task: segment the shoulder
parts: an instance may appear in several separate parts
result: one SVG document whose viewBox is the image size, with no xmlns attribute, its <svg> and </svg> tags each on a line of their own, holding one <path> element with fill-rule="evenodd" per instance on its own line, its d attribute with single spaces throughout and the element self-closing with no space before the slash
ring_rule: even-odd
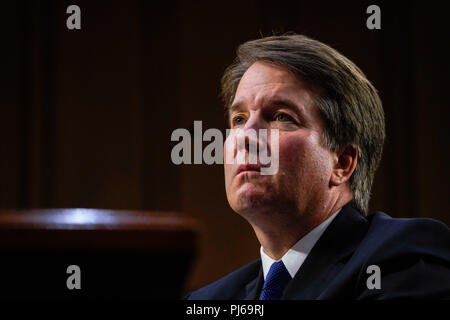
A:
<svg viewBox="0 0 450 320">
<path fill-rule="evenodd" d="M 357 250 L 362 263 L 360 274 L 360 285 L 361 293 L 360 298 L 390 299 L 395 298 L 433 298 L 448 297 L 450 293 L 450 230 L 446 225 L 436 220 L 425 218 L 393 218 L 382 212 L 378 212 L 368 217 L 369 227 L 367 233 Z M 377 265 L 381 273 L 381 290 L 366 290 L 367 269 L 371 265 Z"/>
<path fill-rule="evenodd" d="M 261 260 L 258 259 L 236 270 L 216 281 L 208 285 L 190 293 L 184 299 L 195 300 L 207 300 L 211 299 L 216 300 L 221 300 L 238 299 L 238 295 L 244 294 L 246 285 L 250 282 L 258 277 L 261 267 Z"/>
<path fill-rule="evenodd" d="M 448 255 L 448 244 L 450 240 L 450 230 L 445 224 L 436 220 L 427 218 L 393 218 L 382 212 L 377 212 L 368 217 L 369 227 L 364 242 L 378 248 L 388 249 L 388 247 L 405 250 L 412 250 L 422 248 L 433 248 L 436 250 L 444 250 Z"/>
</svg>

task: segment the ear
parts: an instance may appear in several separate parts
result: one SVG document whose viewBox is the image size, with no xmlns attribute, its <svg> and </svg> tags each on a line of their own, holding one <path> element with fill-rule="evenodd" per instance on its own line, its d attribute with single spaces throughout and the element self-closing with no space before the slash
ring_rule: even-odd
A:
<svg viewBox="0 0 450 320">
<path fill-rule="evenodd" d="M 358 153 L 358 148 L 351 144 L 349 144 L 342 148 L 335 154 L 334 165 L 330 179 L 330 186 L 338 186 L 344 183 L 349 180 L 356 167 L 357 163 Z"/>
</svg>

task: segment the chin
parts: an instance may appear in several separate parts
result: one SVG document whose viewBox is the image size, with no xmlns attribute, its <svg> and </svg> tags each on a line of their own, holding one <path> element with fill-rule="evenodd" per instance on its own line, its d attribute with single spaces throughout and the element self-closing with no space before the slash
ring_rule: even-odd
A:
<svg viewBox="0 0 450 320">
<path fill-rule="evenodd" d="M 253 185 L 248 186 L 244 185 L 238 191 L 235 195 L 234 204 L 232 206 L 233 210 L 242 215 L 245 215 L 255 213 L 259 213 L 267 210 L 272 202 L 268 197 L 269 193 L 267 191 L 257 187 Z"/>
</svg>

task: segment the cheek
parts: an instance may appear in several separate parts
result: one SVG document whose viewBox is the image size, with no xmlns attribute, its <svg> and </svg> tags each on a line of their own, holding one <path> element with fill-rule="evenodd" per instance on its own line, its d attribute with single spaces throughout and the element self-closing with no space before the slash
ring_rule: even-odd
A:
<svg viewBox="0 0 450 320">
<path fill-rule="evenodd" d="M 231 181 L 231 175 L 232 169 L 231 165 L 224 164 L 224 170 L 225 184 L 227 188 L 230 183 Z"/>
<path fill-rule="evenodd" d="M 308 152 L 309 147 L 305 141 L 307 139 L 300 138 L 294 135 L 285 135 L 280 137 L 279 148 L 280 166 L 286 169 L 294 169 L 294 167 L 299 167 L 302 165 L 298 162 L 300 161 L 305 158 L 305 157 Z"/>
<path fill-rule="evenodd" d="M 224 164 L 230 164 L 234 162 L 234 154 L 236 146 L 235 145 L 235 136 L 232 132 L 225 140 L 223 146 L 223 160 Z"/>
<path fill-rule="evenodd" d="M 320 145 L 318 137 L 312 134 L 307 135 L 286 135 L 280 138 L 280 146 L 279 150 L 280 160 L 280 168 L 287 174 L 298 177 L 301 176 L 315 176 L 327 173 L 330 168 L 329 153 Z"/>
<path fill-rule="evenodd" d="M 233 147 L 231 139 L 227 138 L 224 143 L 223 150 L 223 157 L 224 169 L 225 181 L 227 185 L 228 183 L 230 174 L 231 176 L 232 168 L 233 168 L 232 163 L 228 163 L 227 158 L 230 160 L 230 155 L 232 158 L 232 154 L 229 153 L 233 150 Z"/>
</svg>

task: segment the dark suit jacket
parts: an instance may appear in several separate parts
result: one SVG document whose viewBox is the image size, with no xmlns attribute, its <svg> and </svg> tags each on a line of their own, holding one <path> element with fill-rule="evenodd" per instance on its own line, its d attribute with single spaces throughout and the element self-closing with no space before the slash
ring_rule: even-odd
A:
<svg viewBox="0 0 450 320">
<path fill-rule="evenodd" d="M 382 212 L 378 212 L 366 218 L 350 204 L 346 204 L 341 210 L 317 242 L 293 279 L 288 283 L 282 299 L 375 299 L 418 298 L 437 299 L 450 298 L 450 231 L 446 225 L 435 220 L 422 218 L 406 219 L 394 219 Z M 211 284 L 189 294 L 184 298 L 201 300 L 212 299 L 216 300 L 237 299 L 258 299 L 263 283 L 262 265 L 260 258 Z M 366 271 L 369 265 L 377 265 L 381 271 L 381 289 L 368 290 L 367 279 L 373 274 Z"/>
</svg>

